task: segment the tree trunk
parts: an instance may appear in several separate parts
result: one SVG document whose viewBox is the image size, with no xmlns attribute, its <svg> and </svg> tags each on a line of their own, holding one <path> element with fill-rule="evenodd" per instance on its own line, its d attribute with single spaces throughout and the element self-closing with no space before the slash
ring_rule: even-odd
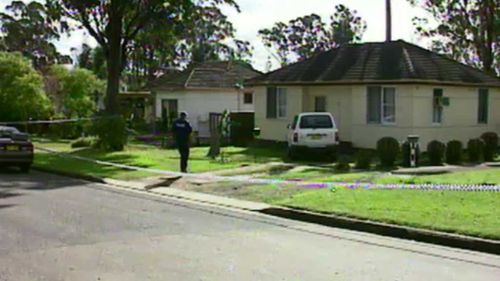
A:
<svg viewBox="0 0 500 281">
<path fill-rule="evenodd" d="M 121 46 L 122 36 L 123 16 L 119 5 L 119 1 L 116 0 L 111 2 L 111 7 L 109 23 L 107 29 L 108 36 L 108 41 L 107 68 L 108 66 L 107 80 L 106 111 L 110 114 L 115 114 L 119 113 L 118 97 L 122 67 L 122 50 Z"/>
</svg>

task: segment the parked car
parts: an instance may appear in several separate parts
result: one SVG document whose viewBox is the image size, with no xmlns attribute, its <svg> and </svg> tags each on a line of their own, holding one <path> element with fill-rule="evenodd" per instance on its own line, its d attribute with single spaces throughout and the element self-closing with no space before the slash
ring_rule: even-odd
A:
<svg viewBox="0 0 500 281">
<path fill-rule="evenodd" d="M 318 149 L 330 151 L 334 150 L 335 146 L 339 143 L 338 132 L 333 115 L 330 113 L 323 113 L 315 112 L 313 113 L 301 113 L 295 117 L 293 123 L 289 125 L 288 142 L 288 153 L 290 158 L 294 159 L 300 151 L 304 151 L 307 149 Z"/>
<path fill-rule="evenodd" d="M 33 162 L 34 151 L 33 144 L 29 140 L 28 134 L 22 133 L 13 127 L 0 126 L 0 166 L 16 166 L 20 168 L 22 172 L 29 172 L 30 169 Z"/>
</svg>

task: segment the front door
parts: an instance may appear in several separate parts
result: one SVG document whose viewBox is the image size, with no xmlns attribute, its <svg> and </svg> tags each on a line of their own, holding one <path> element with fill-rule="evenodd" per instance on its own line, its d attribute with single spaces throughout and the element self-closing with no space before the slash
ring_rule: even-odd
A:
<svg viewBox="0 0 500 281">
<path fill-rule="evenodd" d="M 178 116 L 178 100 L 176 99 L 163 99 L 162 102 L 162 121 L 163 127 L 165 130 L 169 130 L 171 125 L 173 122 Z"/>
</svg>

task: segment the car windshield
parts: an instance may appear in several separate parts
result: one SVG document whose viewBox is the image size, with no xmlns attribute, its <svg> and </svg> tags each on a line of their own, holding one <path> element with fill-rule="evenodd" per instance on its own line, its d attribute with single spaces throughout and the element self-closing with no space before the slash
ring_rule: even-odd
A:
<svg viewBox="0 0 500 281">
<path fill-rule="evenodd" d="M 303 129 L 321 129 L 334 128 L 334 125 L 332 119 L 329 115 L 305 115 L 307 116 L 302 116 L 300 122 L 300 128 Z"/>
<path fill-rule="evenodd" d="M 19 132 L 16 128 L 10 127 L 0 127 L 0 138 L 11 138 L 13 134 L 19 133 Z"/>
</svg>

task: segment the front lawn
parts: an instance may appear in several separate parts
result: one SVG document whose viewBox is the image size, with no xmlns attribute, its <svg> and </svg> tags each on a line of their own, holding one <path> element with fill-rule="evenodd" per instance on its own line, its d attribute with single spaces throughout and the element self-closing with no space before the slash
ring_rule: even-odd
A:
<svg viewBox="0 0 500 281">
<path fill-rule="evenodd" d="M 337 189 L 333 191 L 325 189 L 297 193 L 287 198 L 274 199 L 271 203 L 290 207 L 310 210 L 318 212 L 330 213 L 384 222 L 457 233 L 495 239 L 500 239 L 500 193 L 486 192 L 431 191 L 399 190 L 355 190 Z"/>
<path fill-rule="evenodd" d="M 72 149 L 69 142 L 64 141 L 52 142 L 37 141 L 34 146 L 39 147 L 49 148 L 79 156 L 121 164 L 170 171 L 179 171 L 179 156 L 177 150 L 173 149 L 161 149 L 151 146 L 137 146 L 131 145 L 126 147 L 125 151 L 115 152 L 105 152 L 94 148 Z M 209 147 L 196 147 L 191 149 L 191 153 L 189 165 L 190 171 L 196 173 L 235 168 L 240 166 L 273 161 L 281 161 L 281 152 L 267 148 L 253 148 L 253 149 L 233 147 L 227 147 L 223 148 L 222 156 L 217 159 L 211 159 L 206 157 Z M 35 166 L 44 167 L 59 170 L 87 174 L 102 177 L 107 177 L 119 179 L 131 179 L 155 175 L 145 172 L 129 171 L 117 168 L 98 165 L 92 163 L 74 159 L 61 157 L 52 154 L 37 150 L 35 156 Z"/>
<path fill-rule="evenodd" d="M 341 188 L 312 190 L 291 185 L 270 185 L 250 186 L 242 184 L 216 184 L 209 186 L 193 186 L 191 190 L 248 200 L 330 214 L 334 214 L 383 222 L 461 234 L 500 240 L 500 193 L 483 192 L 437 191 L 415 190 L 375 190 L 357 189 L 353 190 Z"/>
</svg>

